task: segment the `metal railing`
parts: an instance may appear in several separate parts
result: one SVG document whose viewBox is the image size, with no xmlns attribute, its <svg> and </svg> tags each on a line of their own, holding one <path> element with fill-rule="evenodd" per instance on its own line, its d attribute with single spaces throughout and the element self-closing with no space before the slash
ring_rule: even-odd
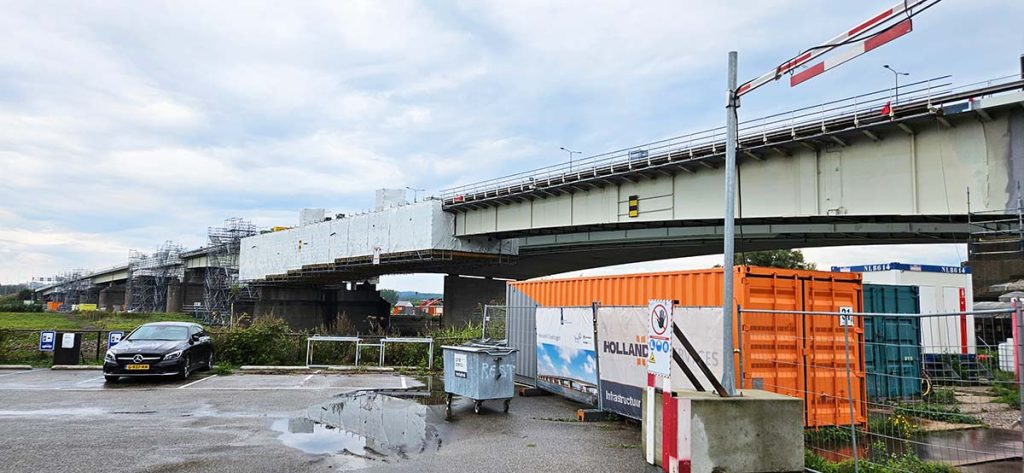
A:
<svg viewBox="0 0 1024 473">
<path fill-rule="evenodd" d="M 590 156 L 570 162 L 565 162 L 442 190 L 439 196 L 447 204 L 456 204 L 465 199 L 501 192 L 527 191 L 553 183 L 577 181 L 609 171 L 630 170 L 649 166 L 656 157 L 665 155 L 682 156 L 681 161 L 709 151 L 713 154 L 724 152 L 725 127 L 717 127 Z M 769 144 L 769 136 L 787 133 L 795 139 L 798 131 L 816 126 L 823 132 L 827 132 L 829 124 L 841 119 L 852 119 L 855 126 L 860 126 L 862 121 L 888 119 L 880 115 L 881 108 L 895 99 L 895 90 L 889 88 L 744 121 L 739 124 L 739 139 L 741 144 L 760 137 L 763 144 Z M 967 101 L 956 94 L 1020 81 L 1020 74 L 1014 74 L 954 87 L 948 80 L 951 76 L 942 76 L 905 85 L 900 88 L 899 102 L 891 104 L 896 110 L 914 105 L 932 107 Z"/>
</svg>

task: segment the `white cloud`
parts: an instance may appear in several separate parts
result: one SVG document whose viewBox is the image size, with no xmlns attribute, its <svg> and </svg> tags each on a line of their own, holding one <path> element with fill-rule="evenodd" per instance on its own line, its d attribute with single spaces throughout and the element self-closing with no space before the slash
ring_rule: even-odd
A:
<svg viewBox="0 0 1024 473">
<path fill-rule="evenodd" d="M 439 4 L 410 1 L 307 2 L 300 7 L 273 2 L 155 2 L 85 3 L 6 2 L 0 5 L 0 65 L 0 226 L 9 238 L 0 242 L 0 278 L 10 280 L 97 264 L 132 248 L 154 248 L 167 238 L 194 245 L 203 242 L 206 228 L 234 215 L 269 224 L 291 224 L 299 207 L 326 207 L 343 213 L 369 208 L 374 188 L 408 186 L 433 190 L 564 161 L 563 145 L 593 153 L 719 124 L 725 51 L 740 49 L 742 75 L 756 75 L 791 54 L 874 12 L 874 6 L 789 0 L 778 2 L 545 2 L 535 1 Z M 744 104 L 744 115 L 806 104 L 889 84 L 890 76 L 864 71 L 881 68 L 869 61 L 898 61 L 920 78 L 952 72 L 965 75 L 1013 73 L 1024 37 L 1014 21 L 1024 15 L 1020 1 L 994 0 L 938 7 L 927 12 L 900 46 L 882 48 L 859 67 L 847 66 L 795 92 L 774 85 Z M 855 259 L 901 260 L 931 258 L 929 251 L 807 250 L 813 260 L 829 264 Z M 950 38 L 948 32 L 981 13 L 988 19 L 984 33 Z M 643 263 L 634 268 L 710 267 L 715 257 L 668 263 Z"/>
</svg>

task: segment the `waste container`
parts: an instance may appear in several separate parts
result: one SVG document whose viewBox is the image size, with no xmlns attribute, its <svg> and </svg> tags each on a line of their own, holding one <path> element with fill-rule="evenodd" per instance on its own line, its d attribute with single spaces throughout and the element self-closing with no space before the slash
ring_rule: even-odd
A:
<svg viewBox="0 0 1024 473">
<path fill-rule="evenodd" d="M 81 341 L 82 335 L 78 333 L 62 332 L 57 334 L 55 346 L 53 354 L 53 365 L 79 365 L 81 356 Z"/>
<path fill-rule="evenodd" d="M 474 412 L 479 414 L 482 405 L 485 400 L 504 400 L 503 411 L 507 413 L 514 393 L 515 355 L 517 349 L 501 345 L 494 345 L 476 342 L 469 342 L 459 346 L 443 346 L 444 376 L 444 383 L 446 394 L 446 418 L 450 419 L 452 414 L 452 402 L 455 395 L 474 400 Z"/>
</svg>

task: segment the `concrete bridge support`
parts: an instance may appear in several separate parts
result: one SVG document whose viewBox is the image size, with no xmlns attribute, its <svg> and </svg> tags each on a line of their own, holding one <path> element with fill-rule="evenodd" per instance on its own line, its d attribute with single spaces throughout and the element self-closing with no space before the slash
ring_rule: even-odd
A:
<svg viewBox="0 0 1024 473">
<path fill-rule="evenodd" d="M 348 335 L 373 333 L 388 328 L 389 304 L 381 298 L 373 284 L 354 284 L 339 286 L 300 285 L 290 286 L 266 286 L 261 289 L 261 297 L 255 304 L 253 312 L 255 317 L 272 316 L 283 319 L 293 330 L 315 329 L 323 327 L 330 331 Z"/>
<path fill-rule="evenodd" d="M 99 291 L 97 303 L 100 310 L 113 311 L 119 309 L 123 310 L 126 304 L 126 286 L 117 286 L 113 284 L 103 288 Z"/>
<path fill-rule="evenodd" d="M 182 283 L 173 278 L 168 284 L 167 289 L 165 312 L 170 313 L 180 313 L 182 310 Z"/>
<path fill-rule="evenodd" d="M 446 327 L 461 327 L 473 323 L 478 325 L 482 323 L 483 306 L 490 304 L 503 304 L 505 299 L 506 281 L 489 278 L 466 277 L 454 275 L 446 275 L 444 282 L 444 315 L 441 323 Z"/>
</svg>

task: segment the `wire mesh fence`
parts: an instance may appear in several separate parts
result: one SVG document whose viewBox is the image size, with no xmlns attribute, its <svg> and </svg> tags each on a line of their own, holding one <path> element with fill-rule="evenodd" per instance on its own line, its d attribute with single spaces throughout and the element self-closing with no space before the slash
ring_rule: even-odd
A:
<svg viewBox="0 0 1024 473">
<path fill-rule="evenodd" d="M 1011 471 L 985 469 L 997 466 L 1020 471 L 1024 440 L 1021 429 L 1020 381 L 1015 377 L 1020 361 L 1016 334 L 1020 318 L 1019 309 L 943 314 L 891 314 L 740 310 L 739 339 L 740 359 L 752 360 L 739 368 L 742 388 L 758 388 L 804 398 L 808 471 Z M 822 418 L 838 420 L 829 426 L 815 421 Z M 787 325 L 796 329 L 778 330 Z"/>
</svg>

